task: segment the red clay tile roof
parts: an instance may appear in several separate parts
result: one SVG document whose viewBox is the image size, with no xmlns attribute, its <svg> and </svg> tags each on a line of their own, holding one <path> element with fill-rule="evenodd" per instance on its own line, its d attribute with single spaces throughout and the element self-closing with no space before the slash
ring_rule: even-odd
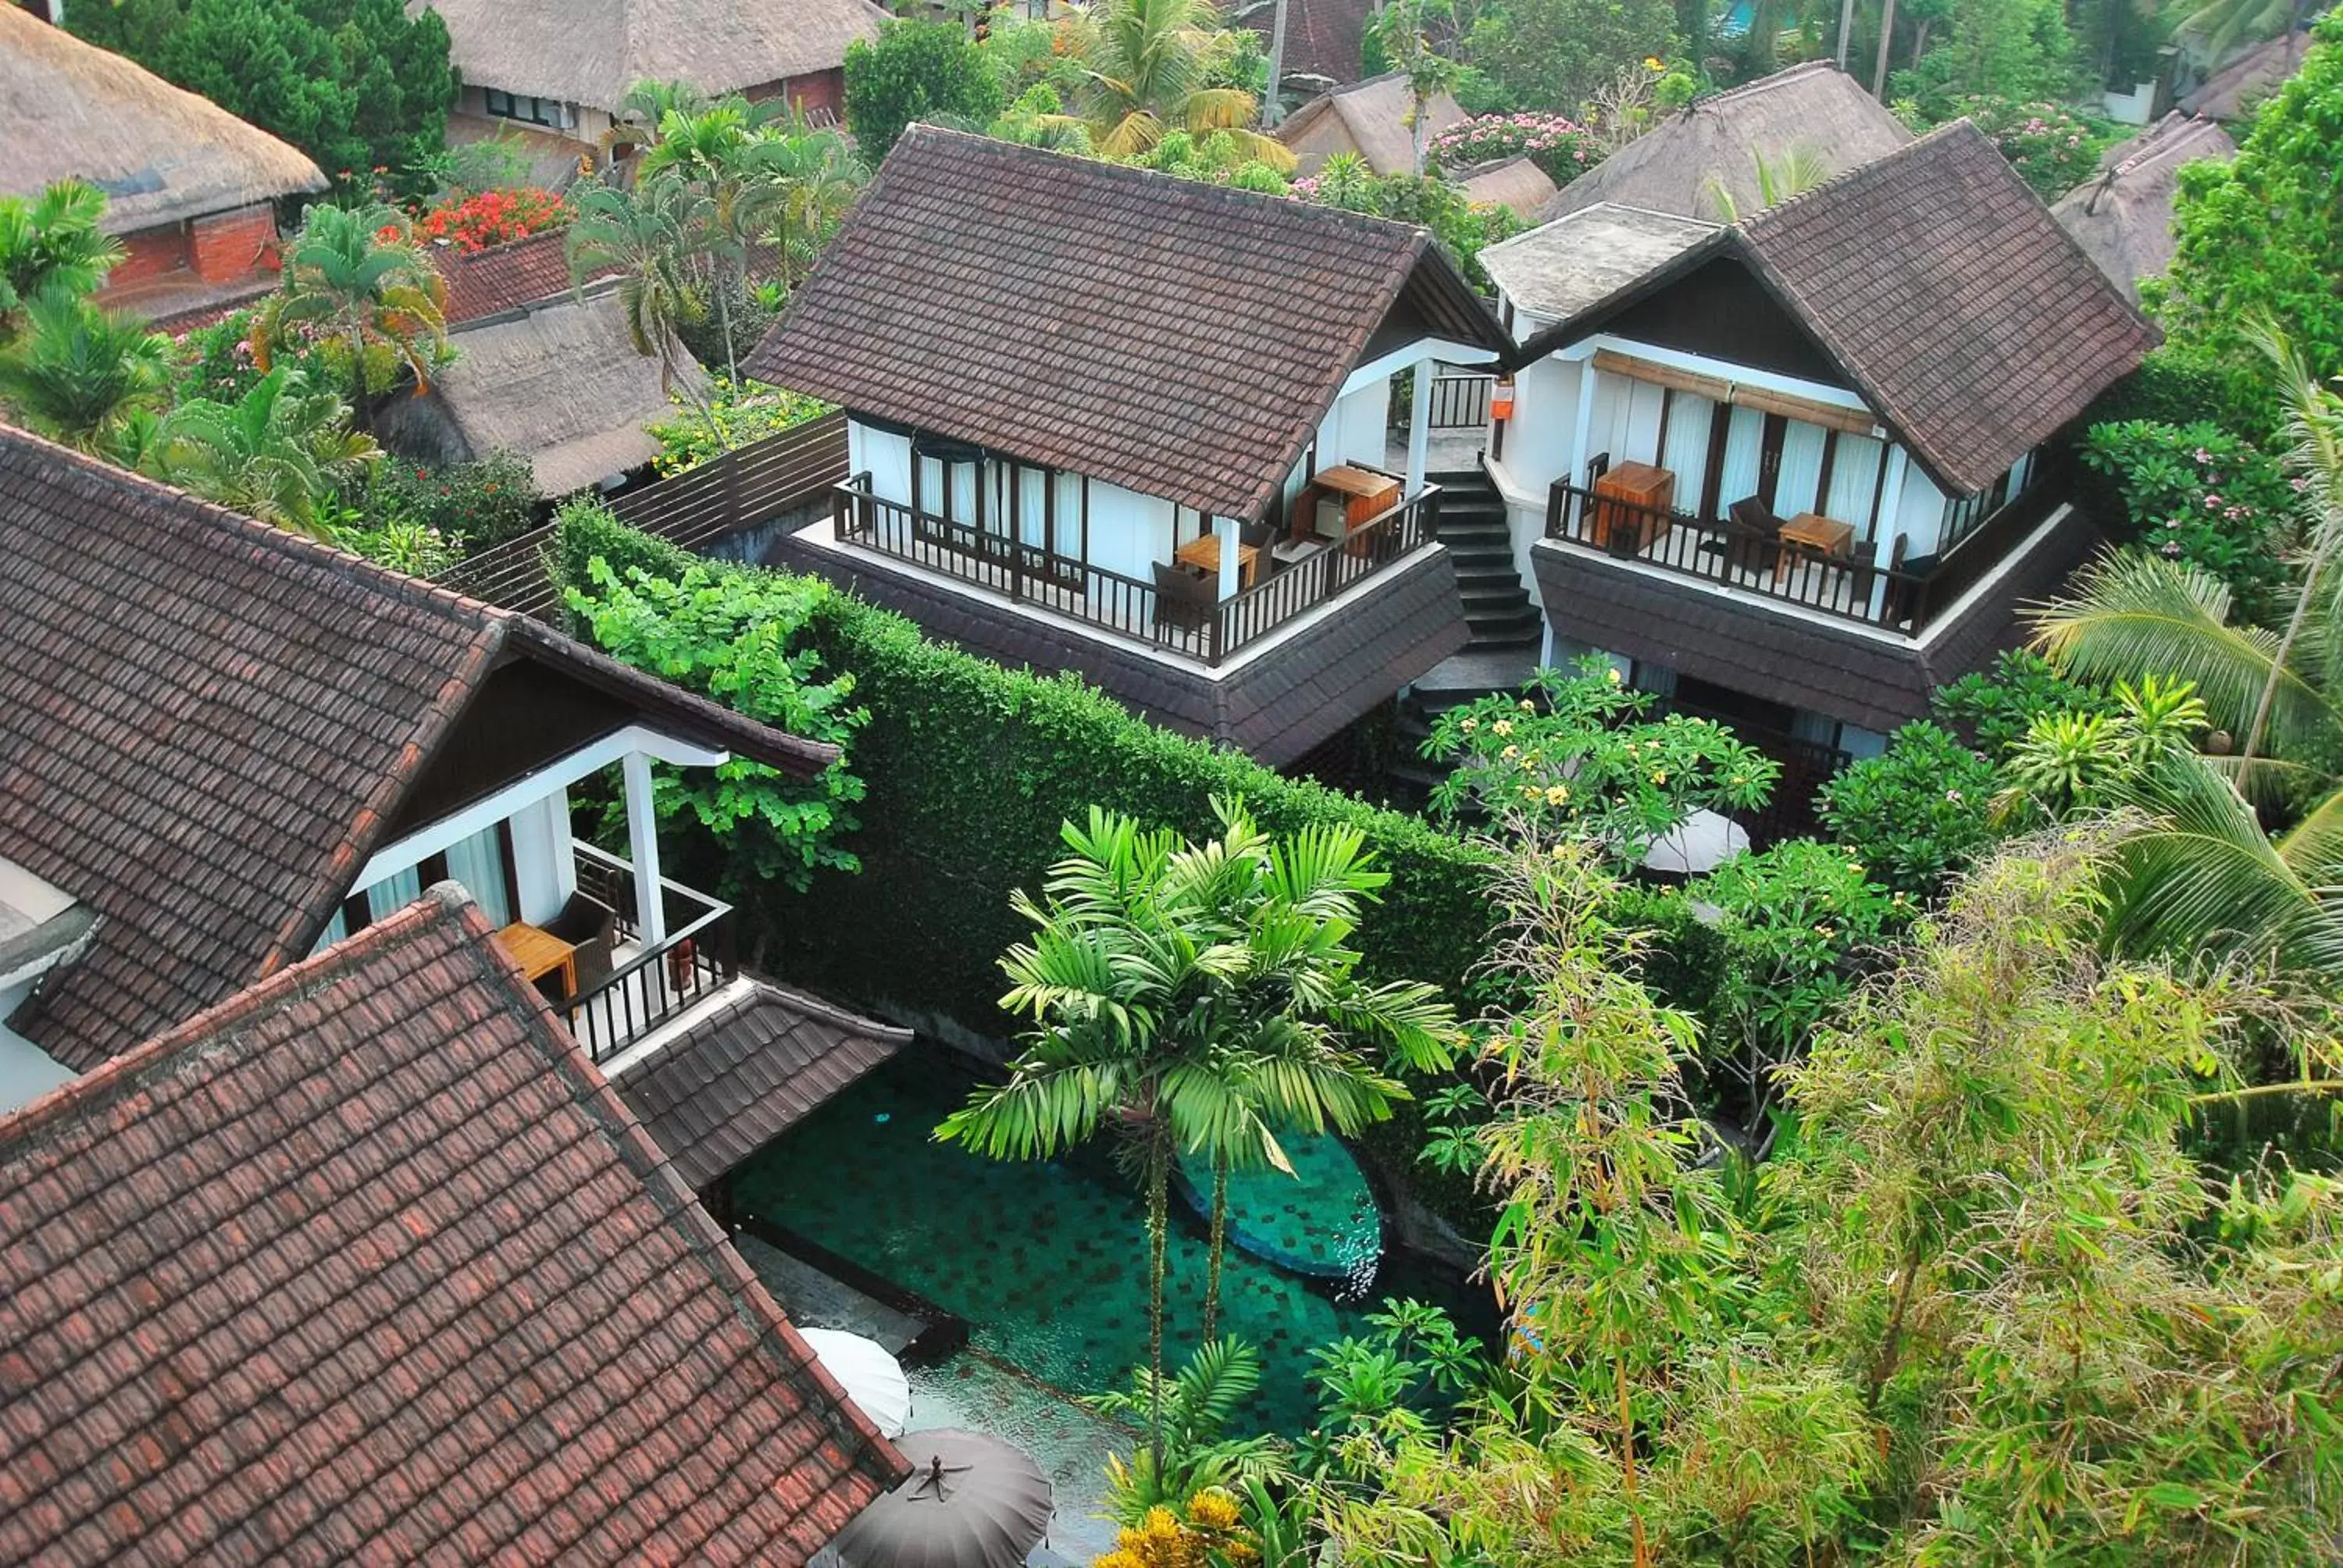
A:
<svg viewBox="0 0 2343 1568">
<path fill-rule="evenodd" d="M 743 997 L 692 1025 L 686 1034 L 617 1080 L 616 1086 L 688 1186 L 701 1190 L 910 1042 L 910 1031 L 888 1028 L 803 994 L 756 982 Z"/>
<path fill-rule="evenodd" d="M 570 293 L 574 283 L 567 262 L 565 233 L 552 232 L 467 254 L 450 246 L 431 246 L 429 255 L 447 285 L 446 319 L 451 326 L 495 316 Z"/>
<path fill-rule="evenodd" d="M 1363 74 L 1363 43 L 1366 24 L 1376 5 L 1373 0 L 1288 0 L 1286 43 L 1281 68 L 1285 74 L 1318 75 L 1343 85 L 1359 79 Z M 1273 23 L 1273 5 L 1262 5 L 1245 24 L 1261 35 L 1264 55 L 1269 46 Z"/>
<path fill-rule="evenodd" d="M 446 885 L 398 915 L 186 1022 L 0 1122 L 0 1561 L 137 1564 L 197 1562 L 802 1562 L 903 1472 L 903 1460 L 842 1394 L 616 1095 L 497 949 L 480 913 Z"/>
<path fill-rule="evenodd" d="M 1752 217 L 1740 226 L 1745 251 L 1931 472 L 1960 495 L 1980 490 L 2083 410 L 2102 389 L 2135 367 L 2158 335 L 2077 246 L 1988 139 L 1961 120 Z"/>
<path fill-rule="evenodd" d="M 1497 349 L 1502 332 L 1421 228 L 926 126 L 914 126 L 899 143 L 781 321 L 749 358 L 750 375 L 834 403 L 1221 515 L 1257 516 L 1297 458 L 1371 337 L 1403 299 L 1434 334 Z"/>
<path fill-rule="evenodd" d="M 611 696 L 616 727 L 633 714 L 665 730 L 807 774 L 829 764 L 836 750 L 785 735 L 633 670 L 527 618 L 425 585 L 0 426 L 0 624 L 8 628 L 9 657 L 0 662 L 0 853 L 97 910 L 102 918 L 89 952 L 18 1013 L 15 1026 L 66 1066 L 82 1071 L 307 952 L 431 753 L 499 660 L 528 657 Z"/>
</svg>

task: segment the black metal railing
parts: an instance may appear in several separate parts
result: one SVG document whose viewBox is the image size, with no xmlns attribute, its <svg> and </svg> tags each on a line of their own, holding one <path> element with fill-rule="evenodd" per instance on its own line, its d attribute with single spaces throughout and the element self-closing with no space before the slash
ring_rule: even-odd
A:
<svg viewBox="0 0 2343 1568">
<path fill-rule="evenodd" d="M 1255 586 L 1222 601 L 1161 602 L 1156 585 L 1069 558 L 1010 535 L 940 517 L 871 494 L 869 473 L 858 473 L 834 489 L 836 538 L 964 580 L 1097 628 L 1216 664 L 1373 574 L 1432 539 L 1437 487 L 1426 489 L 1292 564 L 1278 562 L 1269 548 L 1260 550 Z"/>
<path fill-rule="evenodd" d="M 1492 393 L 1497 377 L 1488 373 L 1452 373 L 1434 376 L 1431 385 L 1427 426 L 1431 430 L 1484 429 L 1489 422 Z"/>
<path fill-rule="evenodd" d="M 1951 607 L 2048 516 L 2056 500 L 2054 487 L 2036 483 L 1977 526 L 1950 554 L 1919 571 L 1875 564 L 1872 541 L 1855 540 L 1852 558 L 1835 555 L 1814 547 L 1765 536 L 1741 524 L 1620 499 L 1557 478 L 1549 490 L 1545 536 L 1856 622 L 1916 636 Z"/>
<path fill-rule="evenodd" d="M 665 934 L 656 941 L 645 940 L 632 864 L 582 842 L 574 845 L 578 889 L 615 910 L 611 972 L 582 989 L 562 1006 L 572 1031 L 598 1063 L 608 1060 L 738 977 L 731 906 L 664 878 L 659 881 Z"/>
</svg>

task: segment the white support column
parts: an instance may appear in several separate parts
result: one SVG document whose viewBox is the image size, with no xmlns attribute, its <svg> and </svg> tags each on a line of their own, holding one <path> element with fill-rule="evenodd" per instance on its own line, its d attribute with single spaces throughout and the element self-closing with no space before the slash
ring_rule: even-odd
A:
<svg viewBox="0 0 2343 1568">
<path fill-rule="evenodd" d="M 1906 448 L 1899 443 L 1890 446 L 1887 457 L 1888 467 L 1881 492 L 1879 518 L 1875 520 L 1874 565 L 1883 573 L 1888 568 L 1900 530 L 1902 501 L 1910 463 Z M 1876 578 L 1869 611 L 1875 622 L 1883 616 L 1891 585 L 1884 576 Z"/>
<path fill-rule="evenodd" d="M 637 901 L 638 930 L 647 946 L 662 942 L 666 935 L 649 759 L 639 751 L 630 751 L 622 761 L 628 837 Z"/>
<path fill-rule="evenodd" d="M 1219 548 L 1217 597 L 1223 600 L 1233 598 L 1239 590 L 1240 541 L 1236 522 L 1232 518 L 1221 517 L 1213 518 L 1213 527 Z"/>
<path fill-rule="evenodd" d="M 1423 490 L 1426 477 L 1430 430 L 1429 416 L 1435 367 L 1432 360 L 1420 360 L 1414 367 L 1407 457 L 1406 494 L 1412 497 Z"/>
<path fill-rule="evenodd" d="M 1564 478 L 1571 486 L 1583 485 L 1585 466 L 1590 455 L 1588 450 L 1596 387 L 1596 375 L 1592 354 L 1582 361 L 1570 463 Z"/>
</svg>

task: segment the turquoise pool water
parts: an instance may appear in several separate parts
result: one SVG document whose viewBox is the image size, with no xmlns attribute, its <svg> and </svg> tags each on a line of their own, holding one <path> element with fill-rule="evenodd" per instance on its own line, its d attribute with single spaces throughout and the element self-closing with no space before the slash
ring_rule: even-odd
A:
<svg viewBox="0 0 2343 1568">
<path fill-rule="evenodd" d="M 932 1141 L 934 1125 L 965 1099 L 971 1081 L 949 1058 L 915 1047 L 840 1096 L 736 1172 L 734 1201 L 926 1297 L 968 1321 L 977 1344 L 1058 1389 L 1079 1393 L 1123 1384 L 1147 1351 L 1145 1210 L 1140 1192 L 1116 1173 L 1102 1147 L 1047 1162 L 994 1162 Z M 1328 1282 L 1310 1282 L 1232 1249 L 1223 1260 L 1222 1328 L 1262 1350 L 1265 1379 L 1246 1422 L 1255 1430 L 1306 1431 L 1316 1406 L 1303 1377 L 1310 1350 L 1356 1331 L 1370 1305 L 1391 1294 L 1437 1301 L 1457 1312 L 1469 1331 L 1488 1312 L 1458 1281 L 1388 1256 L 1360 1303 L 1338 1304 Z M 1198 1340 L 1208 1257 L 1202 1228 L 1175 1201 L 1168 1252 L 1166 1362 L 1175 1367 Z"/>
<path fill-rule="evenodd" d="M 1282 1135 L 1278 1142 L 1291 1170 L 1282 1171 L 1268 1165 L 1232 1171 L 1228 1180 L 1228 1236 L 1232 1244 L 1282 1269 L 1340 1282 L 1355 1289 L 1370 1288 L 1382 1261 L 1383 1238 L 1380 1210 L 1363 1171 L 1338 1137 L 1303 1133 Z M 1209 1222 L 1213 1174 L 1209 1157 L 1182 1153 L 1175 1185 L 1194 1213 Z"/>
</svg>

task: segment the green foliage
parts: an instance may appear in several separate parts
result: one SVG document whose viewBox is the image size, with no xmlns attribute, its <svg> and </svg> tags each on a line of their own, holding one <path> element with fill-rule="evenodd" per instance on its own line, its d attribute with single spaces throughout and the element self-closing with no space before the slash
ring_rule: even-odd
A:
<svg viewBox="0 0 2343 1568">
<path fill-rule="evenodd" d="M 1456 187 L 1441 180 L 1398 175 L 1379 178 L 1357 154 L 1337 153 L 1315 175 L 1292 181 L 1292 193 L 1303 199 L 1345 210 L 1422 225 L 1431 231 L 1475 288 L 1493 288 L 1478 261 L 1479 251 L 1522 230 L 1521 220 L 1503 206 L 1473 206 Z"/>
<path fill-rule="evenodd" d="M 1438 173 L 1451 174 L 1525 155 L 1558 185 L 1565 185 L 1600 162 L 1604 153 L 1601 144 L 1587 128 L 1559 114 L 1519 113 L 1486 116 L 1460 122 L 1433 136 L 1427 149 Z"/>
<path fill-rule="evenodd" d="M 107 202 L 103 191 L 85 181 L 68 180 L 49 184 L 36 196 L 0 196 L 0 346 L 4 346 L 20 325 L 22 312 L 30 300 L 51 292 L 78 298 L 94 293 L 122 256 L 121 246 L 99 227 Z"/>
<path fill-rule="evenodd" d="M 1966 675 L 1938 689 L 1930 700 L 1937 721 L 1959 733 L 1991 761 L 2005 760 L 2039 716 L 2063 711 L 2093 712 L 2113 711 L 2113 700 L 2098 679 L 2060 668 L 2031 649 L 2013 649 L 2003 652 L 1989 669 Z"/>
<path fill-rule="evenodd" d="M 2062 0 L 1951 0 L 1946 9 L 1948 26 L 1914 68 L 1895 72 L 1891 85 L 1894 98 L 1913 100 L 1930 123 L 1941 123 L 1965 113 L 1959 101 L 1973 95 L 2030 106 L 2076 99 L 2093 84 L 2080 65 Z"/>
<path fill-rule="evenodd" d="M 1581 106 L 1623 66 L 1669 54 L 1676 15 L 1671 0 L 1499 0 L 1483 6 L 1468 35 L 1467 55 L 1520 106 L 1578 116 Z"/>
<path fill-rule="evenodd" d="M 2343 12 L 2319 21 L 2298 75 L 2261 108 L 2234 162 L 2202 162 L 2182 169 L 2173 220 L 2178 246 L 2167 276 L 2143 283 L 2143 302 L 2162 322 L 2174 347 L 2217 364 L 2226 377 L 2222 422 L 2258 437 L 2273 435 L 2281 420 L 2281 405 L 2247 328 L 2258 317 L 2283 324 L 2318 380 L 2343 373 L 2343 297 L 2333 280 L 2343 274 Z"/>
<path fill-rule="evenodd" d="M 1202 1490 L 1268 1483 L 1285 1474 L 1284 1444 L 1271 1433 L 1232 1440 L 1225 1431 L 1259 1387 L 1262 1367 L 1260 1351 L 1242 1341 L 1219 1337 L 1202 1343 L 1177 1373 L 1159 1383 L 1148 1368 L 1134 1368 L 1131 1388 L 1080 1397 L 1081 1405 L 1109 1418 L 1143 1423 L 1160 1408 L 1162 1433 L 1161 1466 L 1151 1450 L 1141 1449 L 1128 1462 L 1109 1454 L 1107 1512 L 1125 1527 L 1139 1524 L 1152 1508 L 1178 1506 Z"/>
<path fill-rule="evenodd" d="M 2207 710 L 2188 682 L 2161 681 L 2151 674 L 2137 688 L 2123 679 L 2115 682 L 2115 712 L 2063 712 L 2038 716 L 2004 765 L 2008 786 L 1998 811 L 2018 806 L 2056 820 L 2103 814 L 2138 801 L 2150 777 L 2180 757 L 2195 755 L 2197 739 L 2206 727 Z"/>
<path fill-rule="evenodd" d="M 381 463 L 357 499 L 367 529 L 417 538 L 418 529 L 437 536 L 460 558 L 501 544 L 538 526 L 541 498 L 528 458 L 499 449 L 478 460 L 435 467 L 399 457 Z"/>
<path fill-rule="evenodd" d="M 663 448 L 654 463 L 662 477 L 681 473 L 732 449 L 813 419 L 830 410 L 829 404 L 751 379 L 736 383 L 717 376 L 706 395 L 706 413 L 677 402 L 678 415 L 650 424 L 649 431 Z"/>
<path fill-rule="evenodd" d="M 2288 574 L 2284 557 L 2296 541 L 2301 487 L 2290 483 L 2279 464 L 2249 443 L 2207 421 L 2181 425 L 2133 421 L 2092 426 L 2082 447 L 2083 462 L 2116 483 L 2134 539 L 2167 557 L 2208 572 L 2228 586 L 2241 618 L 2259 624 L 2282 615 Z"/>
<path fill-rule="evenodd" d="M 1292 156 L 1281 143 L 1252 129 L 1260 106 L 1252 88 L 1235 83 L 1257 71 L 1265 83 L 1265 63 L 1260 63 L 1250 35 L 1227 31 L 1213 0 L 1104 0 L 1095 7 L 1075 7 L 1054 24 L 1054 47 L 1078 68 L 1061 84 L 1069 104 L 1101 156 L 1121 159 L 1142 154 L 1171 131 L 1222 132 L 1244 145 L 1252 158 L 1284 171 L 1292 168 Z"/>
<path fill-rule="evenodd" d="M 311 388 L 296 370 L 278 366 L 231 404 L 199 398 L 183 399 L 141 437 L 136 463 L 143 471 L 244 515 L 322 538 L 332 538 L 337 523 L 330 509 L 339 490 L 362 485 L 383 454 L 372 437 L 350 430 L 348 405 L 331 388 Z"/>
<path fill-rule="evenodd" d="M 1312 1441 L 1320 1445 L 1373 1432 L 1391 1432 L 1403 1428 L 1427 1432 L 1442 1404 L 1484 1382 L 1490 1374 L 1479 1340 L 1460 1334 L 1445 1312 L 1420 1302 L 1385 1298 L 1380 1310 L 1367 1315 L 1368 1332 L 1312 1349 L 1310 1380 L 1318 1391 L 1321 1421 Z"/>
<path fill-rule="evenodd" d="M 458 91 L 445 23 L 427 6 L 410 14 L 400 0 L 126 0 L 68 8 L 65 25 L 85 39 L 123 55 L 301 148 L 346 189 L 369 187 L 376 174 L 387 174 L 421 192 L 430 185 L 430 162 L 444 147 L 446 118 Z"/>
<path fill-rule="evenodd" d="M 177 396 L 230 402 L 242 397 L 266 373 L 257 363 L 251 342 L 256 312 L 247 307 L 191 330 L 176 340 L 173 377 Z M 312 387 L 332 387 L 347 397 L 350 390 L 346 375 L 340 373 L 313 336 L 307 335 L 277 346 L 271 363 L 292 365 Z"/>
<path fill-rule="evenodd" d="M 1441 714 L 1423 747 L 1424 756 L 1453 766 L 1431 797 L 1434 811 L 1452 820 L 1465 817 L 1500 819 L 1516 832 L 1565 832 L 1588 839 L 1626 865 L 1635 864 L 1657 839 L 1695 810 L 1749 810 L 1765 802 L 1780 767 L 1715 722 L 1670 713 L 1654 721 L 1644 717 L 1655 699 L 1626 686 L 1604 658 L 1582 658 L 1574 676 L 1549 668 L 1536 672 L 1520 696 L 1492 694 Z"/>
<path fill-rule="evenodd" d="M 112 451 L 130 422 L 161 400 L 166 392 L 168 341 L 138 321 L 106 311 L 55 282 L 33 297 L 20 314 L 24 325 L 14 339 L 0 347 L 0 402 L 17 420 L 45 436 L 86 451 Z"/>
<path fill-rule="evenodd" d="M 1921 719 L 1896 731 L 1883 755 L 1854 762 L 1825 783 L 1817 799 L 1817 812 L 1835 837 L 1877 881 L 1909 902 L 1932 900 L 1951 876 L 1966 871 L 1996 838 L 1989 816 L 1999 777 L 1993 764 L 1939 724 Z"/>
<path fill-rule="evenodd" d="M 1194 835 L 1213 830 L 1212 797 L 1240 796 L 1264 829 L 1283 836 L 1314 823 L 1355 827 L 1391 879 L 1383 902 L 1357 936 L 1366 974 L 1423 979 L 1454 994 L 1479 958 L 1490 915 L 1481 884 L 1486 852 L 1423 823 L 1278 774 L 1238 754 L 1164 732 L 1074 679 L 1010 670 L 926 638 L 910 620 L 810 582 L 803 637 L 830 669 L 851 677 L 871 719 L 855 737 L 856 767 L 869 783 L 854 848 L 864 867 L 860 876 L 820 878 L 809 899 L 752 891 L 742 918 L 765 936 L 782 971 L 844 998 L 944 1019 L 996 1038 L 1012 1027 L 999 1007 L 998 955 L 1024 933 L 1009 900 L 1014 889 L 1038 886 L 1063 849 L 1059 828 L 1097 804 Z M 591 558 L 672 578 L 705 562 L 593 512 L 565 514 L 558 556 L 564 579 L 583 587 Z"/>
<path fill-rule="evenodd" d="M 721 701 L 751 718 L 802 738 L 845 748 L 869 716 L 850 704 L 857 688 L 850 674 L 824 678 L 821 657 L 799 640 L 817 591 L 798 579 L 695 567 L 670 579 L 633 569 L 622 575 L 598 559 L 589 570 L 591 595 L 572 588 L 568 599 L 598 647 L 625 662 Z M 859 824 L 854 809 L 865 789 L 842 755 L 809 779 L 797 780 L 757 761 L 737 757 L 714 769 L 661 769 L 655 795 L 662 824 L 688 818 L 711 835 L 726 854 L 726 897 L 738 899 L 771 881 L 803 891 L 819 870 L 854 871 L 860 862 L 844 842 Z M 562 513 L 564 523 L 596 509 L 593 503 L 575 503 Z"/>
<path fill-rule="evenodd" d="M 1004 106 L 1001 83 L 988 59 L 958 23 L 900 19 L 883 22 L 877 41 L 858 41 L 848 46 L 843 72 L 846 117 L 864 158 L 876 166 L 910 123 L 946 116 L 980 125 L 990 122 Z"/>
<path fill-rule="evenodd" d="M 1971 94 L 1954 98 L 1946 118 L 1967 116 L 1990 138 L 2025 180 L 2046 201 L 2053 201 L 2093 176 L 2111 136 L 2060 105 L 2046 101 L 2021 102 L 1995 95 Z"/>
<path fill-rule="evenodd" d="M 309 208 L 300 230 L 287 245 L 281 285 L 254 313 L 250 339 L 255 367 L 265 375 L 282 353 L 300 357 L 314 350 L 327 360 L 340 386 L 349 387 L 362 425 L 373 400 L 411 378 L 420 386 L 453 357 L 444 315 L 447 286 L 437 270 L 404 232 L 395 213 L 381 207 L 348 209 L 321 204 Z"/>
</svg>

